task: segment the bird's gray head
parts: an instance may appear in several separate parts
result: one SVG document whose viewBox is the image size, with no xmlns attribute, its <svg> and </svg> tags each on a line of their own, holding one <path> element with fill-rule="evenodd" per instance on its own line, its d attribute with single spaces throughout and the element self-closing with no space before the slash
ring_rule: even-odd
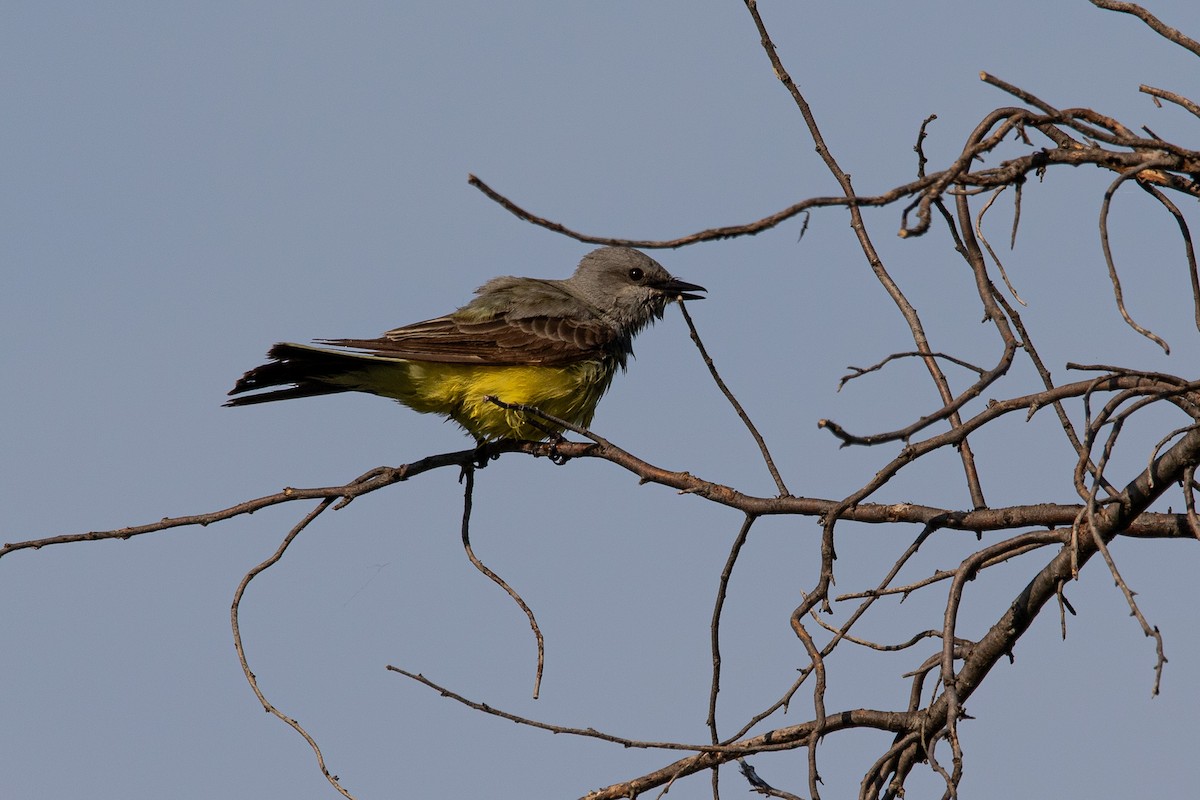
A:
<svg viewBox="0 0 1200 800">
<path fill-rule="evenodd" d="M 593 251 L 584 257 L 572 277 L 564 282 L 576 296 L 590 304 L 621 329 L 632 336 L 655 318 L 661 318 L 668 302 L 679 299 L 697 300 L 704 297 L 693 293 L 706 291 L 703 287 L 677 279 L 653 259 L 634 249 L 619 247 L 605 247 Z"/>
</svg>

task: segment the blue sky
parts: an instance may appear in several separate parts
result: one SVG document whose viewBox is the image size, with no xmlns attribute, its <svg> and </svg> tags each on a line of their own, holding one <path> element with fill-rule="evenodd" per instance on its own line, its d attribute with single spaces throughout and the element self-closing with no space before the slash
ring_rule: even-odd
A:
<svg viewBox="0 0 1200 800">
<path fill-rule="evenodd" d="M 5 420 L 0 445 L 3 542 L 111 528 L 223 507 L 288 486 L 338 485 L 379 464 L 398 464 L 470 444 L 456 428 L 372 397 L 344 396 L 242 409 L 221 409 L 225 390 L 276 341 L 365 336 L 452 310 L 494 274 L 565 277 L 590 247 L 521 222 L 466 185 L 469 172 L 536 212 L 594 234 L 659 239 L 762 217 L 801 198 L 836 193 L 740 2 L 207 4 L 10 2 L 0 14 L 0 254 Z M 248 590 L 241 617 L 249 658 L 269 698 L 318 737 L 330 766 L 357 797 L 574 796 L 666 763 L 667 756 L 530 731 L 477 715 L 385 670 L 393 663 L 514 713 L 646 739 L 705 740 L 709 613 L 739 515 L 637 480 L 609 464 L 505 457 L 477 476 L 474 550 L 534 606 L 549 648 L 541 700 L 531 700 L 533 645 L 524 616 L 464 559 L 459 540 L 461 489 L 452 470 L 435 471 L 327 514 Z M 19 552 L 0 560 L 0 675 L 0 796 L 18 798 L 331 798 L 303 741 L 260 709 L 240 673 L 229 635 L 229 603 L 242 574 L 269 555 L 305 510 L 294 504 L 201 529 Z M 912 179 L 917 126 L 936 112 L 926 147 L 934 165 L 947 161 L 986 111 L 1016 102 L 977 79 L 987 70 L 1060 106 L 1089 106 L 1187 145 L 1197 122 L 1175 107 L 1157 108 L 1136 89 L 1141 82 L 1200 98 L 1197 60 L 1136 21 L 1075 3 L 759 4 L 782 57 L 859 192 L 875 193 Z M 1112 550 L 1148 617 L 1167 637 L 1163 696 L 1150 699 L 1154 654 L 1099 561 L 1067 592 L 1078 612 L 1063 643 L 1054 613 L 1042 618 L 967 706 L 965 795 L 1184 797 L 1200 778 L 1194 751 L 1200 653 L 1192 591 L 1200 558 L 1186 543 L 1117 543 Z M 815 422 L 829 417 L 856 431 L 891 430 L 937 406 L 924 369 L 908 363 L 835 391 L 845 370 L 912 347 L 902 321 L 864 263 L 842 211 L 826 210 L 754 237 L 654 254 L 673 273 L 710 289 L 690 310 L 717 364 L 765 435 L 794 494 L 842 498 L 893 457 L 896 448 L 842 449 Z M 1028 307 L 1022 313 L 1057 378 L 1068 361 L 1112 363 L 1191 376 L 1200 354 L 1180 242 L 1171 221 L 1130 186 L 1115 198 L 1113 240 L 1131 313 L 1172 342 L 1170 357 L 1120 323 L 1100 254 L 1095 218 L 1110 175 L 1091 168 L 1058 171 L 1026 187 L 1018 246 L 1004 261 Z M 753 445 L 707 376 L 676 310 L 637 340 L 637 358 L 601 404 L 594 429 L 652 462 L 766 495 L 774 489 Z M 817 570 L 818 523 L 789 517 L 757 524 L 730 587 L 720 719 L 729 731 L 782 693 L 805 658 L 786 619 Z M 896 207 L 866 214 L 884 261 L 921 312 L 935 349 L 990 364 L 998 349 L 945 236 L 899 240 Z M 1072 502 L 1070 450 L 1047 413 L 1027 423 L 1013 419 L 973 439 L 989 503 Z M 919 652 L 831 665 L 830 707 L 901 707 Z M 845 526 L 839 537 L 838 591 L 874 585 L 916 531 Z M 969 506 L 951 452 L 889 485 L 878 500 Z M 1037 557 L 1001 567 L 970 586 L 966 635 L 983 633 L 1034 571 Z M 829 739 L 820 757 L 827 796 L 847 796 L 887 739 L 862 734 Z M 882 606 L 861 631 L 891 642 L 938 622 L 944 591 Z M 1125 482 L 1175 420 L 1151 414 L 1131 424 L 1111 469 Z M 975 539 L 945 533 L 905 573 L 911 580 L 958 563 Z M 804 759 L 795 752 L 753 762 L 774 785 L 804 793 Z M 1169 23 L 1200 37 L 1200 5 L 1177 0 L 1150 6 Z M 1031 392 L 1036 377 L 1021 362 L 994 396 Z M 692 778 L 670 796 L 710 797 L 707 778 Z M 734 769 L 724 771 L 726 797 L 747 791 Z M 1007 239 L 1006 210 L 993 219 L 994 243 Z M 807 719 L 805 699 L 780 724 Z M 922 774 L 913 791 L 941 791 Z"/>
</svg>

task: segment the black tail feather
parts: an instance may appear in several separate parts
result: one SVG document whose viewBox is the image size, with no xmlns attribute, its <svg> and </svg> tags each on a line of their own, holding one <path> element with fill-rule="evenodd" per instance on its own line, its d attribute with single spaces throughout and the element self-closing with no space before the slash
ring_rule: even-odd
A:
<svg viewBox="0 0 1200 800">
<path fill-rule="evenodd" d="M 277 387 L 286 387 L 273 391 L 250 394 L 229 400 L 223 405 L 233 407 L 281 400 L 324 395 L 348 391 L 350 387 L 330 383 L 326 379 L 331 376 L 343 374 L 361 364 L 361 359 L 350 353 L 338 353 L 307 346 L 288 343 L 280 343 L 273 346 L 267 355 L 272 360 L 245 373 L 228 394 L 232 396 Z"/>
</svg>

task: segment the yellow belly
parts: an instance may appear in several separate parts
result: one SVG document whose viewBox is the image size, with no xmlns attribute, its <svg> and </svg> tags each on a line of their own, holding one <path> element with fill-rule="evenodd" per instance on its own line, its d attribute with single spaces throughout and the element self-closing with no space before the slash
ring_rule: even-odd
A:
<svg viewBox="0 0 1200 800">
<path fill-rule="evenodd" d="M 482 366 L 406 361 L 388 361 L 345 376 L 345 384 L 354 383 L 354 388 L 394 399 L 419 412 L 440 414 L 454 420 L 478 439 L 512 438 L 537 441 L 562 431 L 561 427 L 520 411 L 502 408 L 484 398 L 492 396 L 506 403 L 533 406 L 546 413 L 580 426 L 589 426 L 598 402 L 610 385 L 617 366 L 612 361 L 590 361 L 564 366 Z"/>
</svg>

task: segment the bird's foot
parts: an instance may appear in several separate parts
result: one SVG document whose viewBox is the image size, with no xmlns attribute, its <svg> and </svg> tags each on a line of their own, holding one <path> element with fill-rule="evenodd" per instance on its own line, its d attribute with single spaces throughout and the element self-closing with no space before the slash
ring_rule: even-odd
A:
<svg viewBox="0 0 1200 800">
<path fill-rule="evenodd" d="M 472 467 L 478 469 L 484 469 L 491 461 L 496 460 L 500 457 L 499 453 L 494 451 L 490 446 L 491 442 L 485 439 L 476 438 L 476 447 L 473 454 L 472 461 Z"/>
<path fill-rule="evenodd" d="M 558 446 L 568 441 L 559 433 L 555 432 L 550 435 L 548 443 L 548 458 L 554 464 L 560 466 L 564 465 L 569 461 L 571 457 L 562 453 L 558 450 Z"/>
</svg>

